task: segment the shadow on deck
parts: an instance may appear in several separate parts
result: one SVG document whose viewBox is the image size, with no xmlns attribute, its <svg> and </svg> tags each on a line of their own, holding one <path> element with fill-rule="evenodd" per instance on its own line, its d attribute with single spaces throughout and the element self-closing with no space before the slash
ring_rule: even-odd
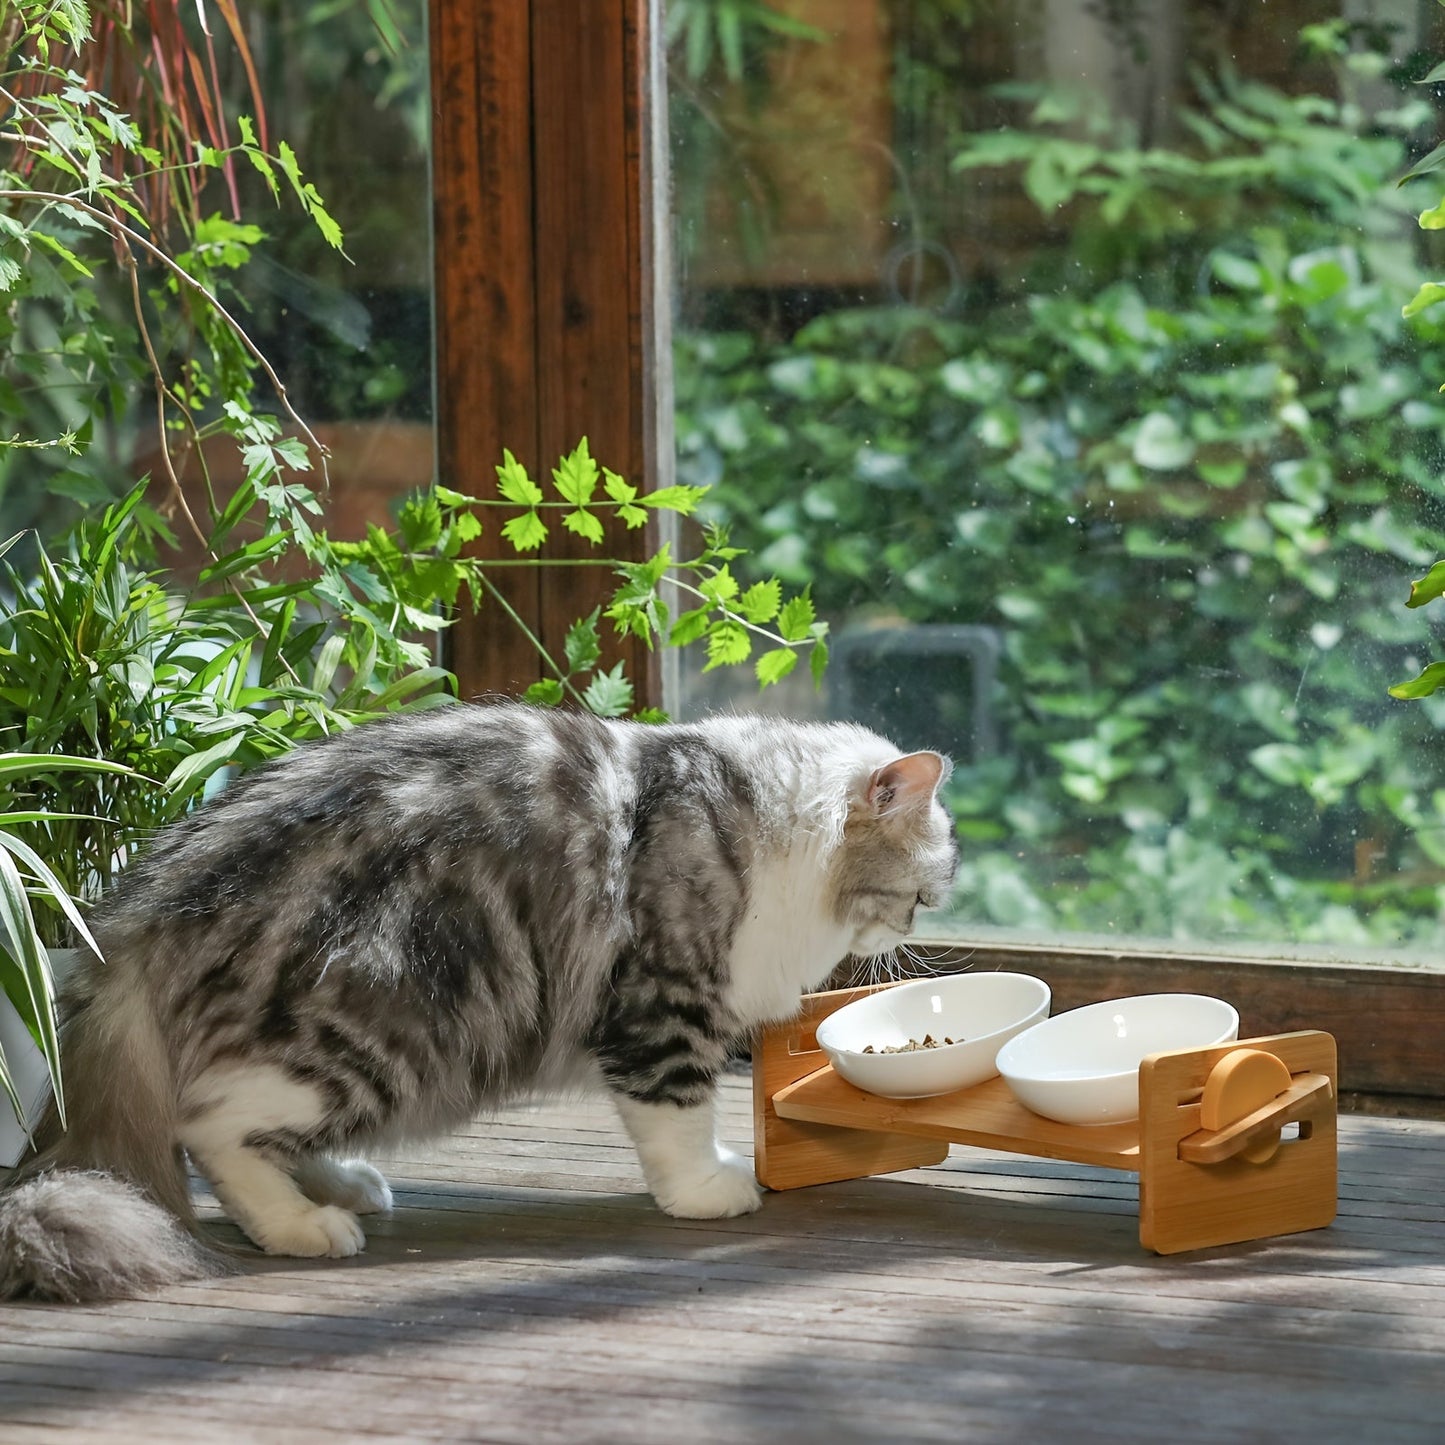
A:
<svg viewBox="0 0 1445 1445">
<path fill-rule="evenodd" d="M 660 1441 L 1190 1441 L 1431 1442 L 1445 1437 L 1445 1123 L 1342 1118 L 1340 1218 L 1329 1230 L 1163 1259 L 1137 1244 L 1137 1188 L 1129 1174 L 959 1148 L 937 1169 L 769 1196 L 757 1216 L 722 1222 L 669 1221 L 649 1204 L 630 1147 L 601 1103 L 509 1112 L 420 1157 L 386 1160 L 399 1205 L 390 1218 L 368 1221 L 368 1253 L 348 1262 L 246 1259 L 243 1274 L 106 1307 L 0 1307 L 0 1406 L 5 1440 L 299 1440 Z M 728 1081 L 728 1133 L 743 1140 L 750 1129 L 746 1084 Z"/>
</svg>

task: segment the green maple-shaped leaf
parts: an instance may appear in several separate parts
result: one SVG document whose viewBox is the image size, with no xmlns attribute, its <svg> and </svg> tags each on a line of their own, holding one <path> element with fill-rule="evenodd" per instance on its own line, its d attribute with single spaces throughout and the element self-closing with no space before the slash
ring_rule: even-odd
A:
<svg viewBox="0 0 1445 1445">
<path fill-rule="evenodd" d="M 649 507 L 674 511 L 683 515 L 691 515 L 706 494 L 707 489 L 702 487 L 676 485 L 660 489 L 641 498 L 642 503 Z"/>
<path fill-rule="evenodd" d="M 563 524 L 566 529 L 583 537 L 595 545 L 601 544 L 604 538 L 603 528 L 599 519 L 591 512 L 579 508 L 564 515 Z"/>
<path fill-rule="evenodd" d="M 682 613 L 673 624 L 668 639 L 670 646 L 685 646 L 705 636 L 710 625 L 711 611 L 710 607 L 701 607 L 696 609 Z"/>
<path fill-rule="evenodd" d="M 544 679 L 530 685 L 523 694 L 523 700 L 532 704 L 550 707 L 556 707 L 563 701 L 564 691 L 561 682 L 555 679 Z"/>
<path fill-rule="evenodd" d="M 525 468 L 509 450 L 504 450 L 504 462 L 496 467 L 499 489 L 503 498 L 518 505 L 532 507 L 543 501 L 543 492 L 529 476 Z"/>
<path fill-rule="evenodd" d="M 756 675 L 761 686 L 765 688 L 778 682 L 794 670 L 798 660 L 798 653 L 790 648 L 778 648 L 765 653 L 758 659 L 755 667 Z"/>
<path fill-rule="evenodd" d="M 609 498 L 620 504 L 633 503 L 637 496 L 637 489 L 616 473 L 605 467 L 602 472 L 604 490 Z"/>
<path fill-rule="evenodd" d="M 815 622 L 815 611 L 810 597 L 805 593 L 789 599 L 782 607 L 778 617 L 778 630 L 784 639 L 791 642 L 805 640 Z"/>
<path fill-rule="evenodd" d="M 740 589 L 737 581 L 730 572 L 730 568 L 726 564 L 713 575 L 701 583 L 700 590 L 704 596 L 714 603 L 724 604 L 738 595 Z"/>
<path fill-rule="evenodd" d="M 568 631 L 564 643 L 564 650 L 570 672 L 586 671 L 595 667 L 600 658 L 601 653 L 597 622 L 600 612 L 598 607 L 588 616 L 575 622 Z"/>
<path fill-rule="evenodd" d="M 781 584 L 775 578 L 754 583 L 733 603 L 734 607 L 746 620 L 758 624 L 767 623 L 777 616 L 781 605 Z"/>
<path fill-rule="evenodd" d="M 637 502 L 638 490 L 616 473 L 604 467 L 602 474 L 604 490 L 609 498 L 618 504 L 618 515 L 629 529 L 635 529 L 645 525 L 648 519 L 647 510 Z"/>
<path fill-rule="evenodd" d="M 433 489 L 435 496 L 444 505 L 454 507 L 466 507 L 475 504 L 478 499 L 472 497 L 441 484 L 436 484 Z"/>
<path fill-rule="evenodd" d="M 546 540 L 547 530 L 536 511 L 528 511 L 508 520 L 502 528 L 502 535 L 519 553 L 537 549 Z"/>
<path fill-rule="evenodd" d="M 583 701 L 590 710 L 598 716 L 609 717 L 621 717 L 630 710 L 634 697 L 633 685 L 624 675 L 624 664 L 619 662 L 609 672 L 597 674 L 583 693 Z"/>
<path fill-rule="evenodd" d="M 713 625 L 707 635 L 708 662 L 702 671 L 707 672 L 719 666 L 732 665 L 746 661 L 751 652 L 752 644 L 749 634 L 742 624 L 731 620 L 724 620 Z"/>
<path fill-rule="evenodd" d="M 593 497 L 599 477 L 599 469 L 589 452 L 587 438 L 583 437 L 571 454 L 561 459 L 558 467 L 553 470 L 552 475 L 558 492 L 562 498 L 580 508 L 586 506 Z"/>
</svg>

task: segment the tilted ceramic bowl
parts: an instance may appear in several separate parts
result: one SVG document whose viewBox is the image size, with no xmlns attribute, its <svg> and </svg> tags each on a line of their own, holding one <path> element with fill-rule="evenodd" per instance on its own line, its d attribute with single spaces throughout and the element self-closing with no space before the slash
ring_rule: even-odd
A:
<svg viewBox="0 0 1445 1445">
<path fill-rule="evenodd" d="M 1138 1072 L 1140 1063 L 1152 1053 L 1211 1046 L 1237 1039 L 1239 1021 L 1236 1009 L 1222 1000 L 1197 994 L 1161 993 L 1104 1001 L 1056 1015 L 1015 1036 L 999 1052 L 996 1066 L 1019 1102 L 1037 1114 L 1063 1123 L 1093 1125 L 1127 1122 L 1139 1116 Z"/>
<path fill-rule="evenodd" d="M 844 1006 L 818 1025 L 817 1041 L 840 1076 L 860 1088 L 885 1097 L 905 1099 L 942 1095 L 973 1086 L 997 1075 L 995 1059 L 1001 1045 L 1047 1016 L 1051 995 L 1047 984 L 1028 975 L 1000 972 L 959 974 L 921 980 L 885 989 Z M 885 1053 L 881 1050 L 928 1038 L 962 1040 L 907 1052 Z"/>
</svg>

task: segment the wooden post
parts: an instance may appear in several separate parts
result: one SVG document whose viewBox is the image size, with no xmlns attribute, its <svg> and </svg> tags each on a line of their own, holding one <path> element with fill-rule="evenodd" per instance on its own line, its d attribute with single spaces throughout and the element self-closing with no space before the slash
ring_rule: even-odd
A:
<svg viewBox="0 0 1445 1445">
<path fill-rule="evenodd" d="M 653 172 L 663 151 L 653 134 L 652 53 L 656 0 L 430 0 L 439 480 L 474 495 L 495 495 L 495 467 L 507 447 L 535 473 L 545 474 L 585 434 L 598 461 L 647 488 L 655 485 L 660 456 L 653 377 L 665 368 L 666 351 L 654 335 Z M 521 631 L 493 602 L 452 630 L 450 660 L 465 694 L 519 691 L 547 673 Z M 543 571 L 500 569 L 509 604 L 557 656 L 566 627 L 609 595 L 612 577 L 603 569 L 560 567 Z M 657 538 L 616 525 L 598 550 L 557 528 L 548 550 L 556 556 L 641 558 Z M 609 661 L 625 657 L 641 703 L 658 701 L 659 681 L 651 654 L 635 642 L 610 643 Z M 477 544 L 482 557 L 516 557 L 493 528 Z"/>
</svg>

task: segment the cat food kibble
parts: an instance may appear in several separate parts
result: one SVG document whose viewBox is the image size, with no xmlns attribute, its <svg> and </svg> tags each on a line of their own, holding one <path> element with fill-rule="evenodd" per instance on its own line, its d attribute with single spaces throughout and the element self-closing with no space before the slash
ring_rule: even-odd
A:
<svg viewBox="0 0 1445 1445">
<path fill-rule="evenodd" d="M 901 1045 L 888 1045 L 876 1050 L 872 1045 L 866 1045 L 862 1051 L 865 1054 L 890 1054 L 914 1052 L 964 1042 L 964 1040 L 945 1037 L 940 1040 L 928 1033 L 922 1041 L 911 1039 Z"/>
</svg>

